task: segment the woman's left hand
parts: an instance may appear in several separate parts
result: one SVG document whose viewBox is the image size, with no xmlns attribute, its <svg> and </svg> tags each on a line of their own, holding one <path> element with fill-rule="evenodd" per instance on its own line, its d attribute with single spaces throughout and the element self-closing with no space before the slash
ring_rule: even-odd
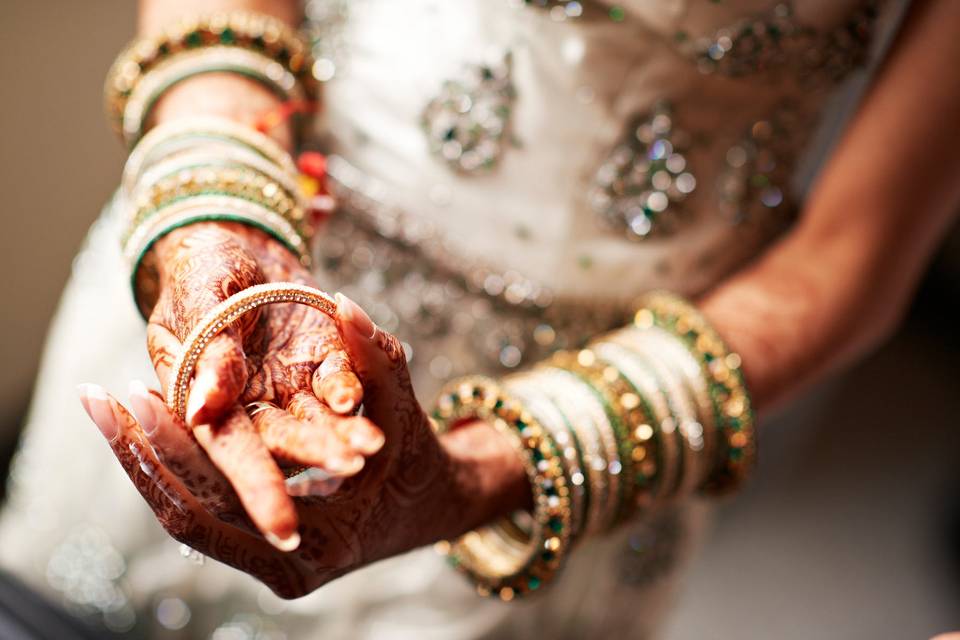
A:
<svg viewBox="0 0 960 640">
<path fill-rule="evenodd" d="M 153 447 L 176 452 L 177 465 L 190 467 L 190 474 L 219 474 L 179 420 L 156 394 L 134 387 L 131 399 L 140 421 L 102 390 L 87 394 L 85 407 L 108 441 L 119 461 L 168 533 L 194 549 L 257 577 L 282 597 L 298 597 L 339 576 L 374 561 L 445 538 L 454 537 L 498 515 L 523 505 L 529 498 L 522 466 L 509 444 L 486 425 L 478 422 L 438 439 L 413 392 L 400 341 L 376 327 L 358 306 L 338 295 L 338 329 L 365 391 L 364 414 L 383 430 L 387 442 L 356 477 L 321 481 L 323 497 L 296 498 L 301 546 L 292 552 L 280 551 L 255 532 L 236 528 L 212 516 L 183 484 L 183 468 L 176 474 L 158 459 Z M 228 482 L 213 482 L 207 499 L 233 501 L 237 500 Z"/>
</svg>

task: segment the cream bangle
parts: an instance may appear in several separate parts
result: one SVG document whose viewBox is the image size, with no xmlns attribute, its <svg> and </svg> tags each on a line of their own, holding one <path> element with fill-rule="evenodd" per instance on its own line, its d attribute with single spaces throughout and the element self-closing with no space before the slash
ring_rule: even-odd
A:
<svg viewBox="0 0 960 640">
<path fill-rule="evenodd" d="M 703 427 L 699 420 L 697 408 L 681 373 L 671 365 L 669 358 L 649 336 L 642 336 L 637 339 L 639 356 L 646 360 L 667 390 L 668 401 L 672 403 L 675 413 L 678 433 L 682 436 L 683 445 L 682 450 L 683 469 L 678 490 L 680 496 L 685 497 L 693 494 L 699 489 L 709 470 L 709 462 L 703 455 Z"/>
<path fill-rule="evenodd" d="M 278 303 L 296 303 L 310 306 L 331 317 L 335 316 L 337 308 L 335 300 L 323 291 L 302 284 L 281 282 L 256 285 L 243 290 L 231 296 L 210 310 L 194 327 L 183 342 L 183 350 L 174 362 L 171 369 L 175 373 L 168 386 L 167 403 L 179 417 L 185 418 L 189 384 L 202 351 L 212 339 L 245 313 L 264 305 Z"/>
<path fill-rule="evenodd" d="M 663 390 L 658 385 L 656 380 L 639 358 L 637 354 L 617 343 L 604 339 L 591 344 L 591 348 L 601 360 L 616 368 L 648 403 L 653 413 L 654 424 L 647 428 L 642 425 L 635 430 L 634 439 L 639 442 L 656 441 L 657 458 L 653 458 L 645 451 L 642 458 L 633 460 L 650 484 L 651 504 L 637 505 L 642 508 L 666 502 L 665 488 L 674 486 L 677 481 L 679 446 L 675 423 Z"/>
<path fill-rule="evenodd" d="M 628 328 L 611 336 L 613 341 L 633 351 L 646 366 L 655 378 L 658 386 L 663 390 L 674 419 L 677 436 L 682 443 L 678 460 L 680 470 L 672 487 L 666 488 L 670 497 L 680 494 L 685 495 L 695 490 L 702 479 L 698 462 L 698 451 L 694 449 L 695 441 L 689 437 L 696 434 L 697 412 L 679 374 L 665 363 L 663 354 L 656 351 L 651 351 L 650 343 L 644 340 L 643 334 Z M 702 425 L 699 431 L 702 435 Z"/>
<path fill-rule="evenodd" d="M 191 116 L 161 123 L 149 131 L 132 150 L 124 167 L 122 185 L 127 192 L 132 192 L 143 170 L 158 159 L 176 151 L 194 147 L 213 140 L 223 140 L 245 146 L 277 165 L 283 172 L 296 176 L 298 171 L 290 154 L 271 138 L 249 127 L 227 119 L 214 116 Z"/>
<path fill-rule="evenodd" d="M 575 538 L 581 533 L 586 517 L 585 507 L 588 501 L 586 477 L 582 467 L 580 447 L 575 434 L 561 411 L 544 395 L 535 373 L 530 373 L 508 377 L 503 383 L 506 390 L 521 401 L 538 420 L 543 427 L 549 431 L 560 449 L 562 463 L 570 491 L 571 507 L 571 536 Z"/>
<path fill-rule="evenodd" d="M 207 73 L 220 72 L 237 73 L 258 81 L 284 100 L 303 100 L 303 94 L 294 75 L 285 69 L 283 65 L 259 53 L 231 46 L 212 46 L 180 53 L 158 64 L 137 83 L 123 107 L 122 136 L 129 146 L 133 146 L 143 134 L 143 129 L 155 104 L 162 95 L 175 85 L 191 77 Z"/>
<path fill-rule="evenodd" d="M 590 503 L 596 505 L 595 519 L 588 523 L 588 531 L 593 532 L 607 531 L 613 527 L 619 508 L 622 490 L 621 479 L 622 464 L 619 458 L 616 436 L 603 402 L 590 387 L 588 383 L 575 374 L 559 367 L 549 366 L 544 369 L 557 372 L 556 378 L 550 385 L 549 390 L 555 403 L 573 420 L 587 421 L 595 432 L 602 452 L 602 459 L 605 464 L 602 474 L 606 481 L 606 490 L 597 491 L 597 500 Z"/>
<path fill-rule="evenodd" d="M 608 498 L 609 477 L 607 473 L 608 461 L 598 431 L 593 425 L 593 418 L 564 391 L 577 382 L 559 370 L 550 368 L 538 368 L 532 372 L 540 382 L 543 392 L 564 417 L 581 446 L 588 491 L 588 498 L 585 505 L 585 517 L 580 529 L 580 533 L 596 533 L 602 531 L 601 525 L 603 504 Z"/>
<path fill-rule="evenodd" d="M 716 422 L 708 387 L 699 363 L 686 347 L 673 335 L 656 326 L 653 326 L 645 330 L 633 329 L 639 331 L 644 331 L 650 340 L 655 340 L 668 362 L 674 366 L 686 381 L 686 386 L 697 408 L 698 421 L 702 426 L 702 457 L 707 461 L 713 461 L 716 455 L 718 435 Z"/>
</svg>

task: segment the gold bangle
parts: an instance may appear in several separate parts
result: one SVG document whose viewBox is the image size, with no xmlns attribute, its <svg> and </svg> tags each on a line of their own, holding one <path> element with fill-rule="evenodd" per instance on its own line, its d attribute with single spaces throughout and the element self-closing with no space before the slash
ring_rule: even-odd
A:
<svg viewBox="0 0 960 640">
<path fill-rule="evenodd" d="M 571 502 L 558 448 L 552 437 L 519 402 L 507 395 L 499 385 L 489 378 L 473 377 L 453 381 L 441 392 L 433 415 L 440 433 L 465 420 L 477 418 L 487 421 L 511 442 L 521 459 L 530 482 L 533 499 L 532 524 L 528 533 L 523 533 L 506 518 L 468 533 L 444 547 L 452 564 L 472 578 L 480 594 L 495 595 L 506 601 L 538 589 L 559 571 L 571 541 Z"/>
<path fill-rule="evenodd" d="M 650 490 L 637 481 L 638 461 L 634 458 L 642 452 L 644 457 L 655 452 L 647 450 L 654 441 L 643 441 L 637 432 L 644 424 L 649 428 L 653 423 L 652 411 L 626 378 L 616 367 L 598 360 L 596 353 L 589 347 L 578 352 L 558 352 L 554 355 L 553 363 L 578 375 L 598 393 L 603 397 L 605 407 L 613 414 L 611 422 L 616 436 L 618 453 L 622 464 L 621 479 L 622 497 L 614 519 L 614 524 L 622 522 L 632 516 L 638 508 L 649 507 L 652 501 Z"/>
<path fill-rule="evenodd" d="M 240 11 L 217 13 L 186 18 L 167 28 L 160 35 L 138 38 L 129 44 L 118 56 L 107 75 L 104 90 L 106 111 L 112 123 L 119 130 L 127 100 L 141 79 L 161 62 L 180 53 L 203 47 L 224 46 L 250 50 L 266 56 L 282 65 L 301 85 L 308 100 L 316 99 L 320 85 L 312 75 L 313 62 L 309 46 L 294 29 L 272 16 Z"/>
<path fill-rule="evenodd" d="M 248 167 L 197 167 L 178 172 L 145 188 L 144 192 L 137 194 L 130 209 L 127 227 L 122 239 L 122 244 L 126 244 L 127 240 L 143 222 L 154 215 L 165 206 L 180 199 L 203 194 L 228 195 L 259 203 L 287 219 L 307 244 L 314 231 L 304 211 L 283 187 L 268 177 Z"/>
<path fill-rule="evenodd" d="M 167 403 L 179 417 L 185 418 L 189 383 L 202 351 L 211 340 L 242 315 L 263 305 L 279 303 L 296 303 L 310 306 L 331 317 L 335 316 L 337 307 L 334 299 L 319 289 L 295 283 L 279 282 L 252 286 L 231 296 L 211 309 L 194 327 L 183 342 L 184 348 L 173 364 L 174 376 L 168 388 Z"/>
<path fill-rule="evenodd" d="M 741 368 L 740 356 L 730 350 L 709 323 L 693 305 L 668 292 L 653 292 L 642 299 L 643 307 L 635 314 L 634 324 L 641 328 L 657 325 L 678 337 L 698 360 L 709 386 L 716 422 L 721 433 L 721 441 L 715 467 L 702 488 L 705 493 L 716 495 L 728 493 L 738 488 L 755 465 L 757 453 L 755 433 L 755 420 L 749 395 Z"/>
<path fill-rule="evenodd" d="M 141 138 L 155 106 L 161 98 L 175 86 L 195 76 L 213 73 L 230 73 L 240 75 L 257 82 L 273 93 L 281 101 L 302 101 L 304 97 L 296 78 L 277 62 L 259 53 L 233 47 L 213 46 L 184 52 L 163 61 L 141 78 L 127 98 L 121 120 L 121 136 L 129 146 L 133 146 Z"/>
</svg>

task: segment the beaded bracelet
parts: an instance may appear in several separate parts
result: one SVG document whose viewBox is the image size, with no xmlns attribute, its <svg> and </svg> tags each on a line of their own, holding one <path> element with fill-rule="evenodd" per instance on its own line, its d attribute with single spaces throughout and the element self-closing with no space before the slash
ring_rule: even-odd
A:
<svg viewBox="0 0 960 640">
<path fill-rule="evenodd" d="M 188 51 L 213 46 L 225 46 L 258 53 L 281 65 L 285 71 L 292 75 L 308 100 L 316 100 L 319 84 L 311 74 L 313 63 L 308 43 L 297 34 L 295 30 L 272 16 L 239 11 L 225 13 L 217 13 L 187 18 L 168 28 L 159 35 L 138 38 L 128 45 L 117 58 L 108 73 L 104 91 L 106 108 L 111 121 L 119 131 L 128 99 L 143 77 L 163 61 Z"/>
<path fill-rule="evenodd" d="M 174 86 L 192 77 L 212 73 L 234 73 L 254 80 L 272 92 L 281 100 L 303 100 L 302 92 L 293 75 L 284 69 L 282 65 L 259 53 L 231 47 L 216 46 L 183 53 L 162 62 L 144 76 L 129 95 L 123 112 L 121 130 L 122 136 L 129 146 L 133 146 L 142 137 L 144 128 L 154 107 L 161 97 Z"/>
<path fill-rule="evenodd" d="M 643 306 L 637 313 L 634 320 L 636 326 L 642 328 L 658 326 L 678 337 L 698 360 L 708 384 L 716 421 L 723 437 L 717 455 L 717 465 L 703 487 L 704 492 L 716 495 L 730 492 L 738 488 L 755 464 L 756 456 L 755 422 L 748 391 L 742 374 L 740 357 L 728 349 L 720 337 L 693 305 L 669 293 L 655 292 L 644 297 Z"/>
<path fill-rule="evenodd" d="M 467 420 L 478 419 L 486 421 L 509 440 L 520 456 L 531 485 L 533 500 L 532 525 L 527 535 L 506 533 L 511 526 L 503 521 L 468 533 L 449 545 L 448 553 L 451 563 L 472 578 L 481 594 L 494 594 L 506 601 L 538 589 L 559 571 L 571 541 L 571 501 L 558 447 L 548 431 L 539 424 L 520 402 L 512 398 L 491 379 L 476 377 L 458 380 L 446 386 L 441 393 L 433 417 L 437 420 L 438 432 L 444 432 Z"/>
</svg>

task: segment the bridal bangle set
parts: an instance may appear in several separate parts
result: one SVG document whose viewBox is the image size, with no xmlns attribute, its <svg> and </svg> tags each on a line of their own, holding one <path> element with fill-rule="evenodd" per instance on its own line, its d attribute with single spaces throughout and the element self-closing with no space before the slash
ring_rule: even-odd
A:
<svg viewBox="0 0 960 640">
<path fill-rule="evenodd" d="M 316 100 L 319 86 L 311 73 L 312 59 L 309 45 L 290 27 L 272 16 L 237 11 L 189 17 L 169 27 L 159 35 L 137 38 L 121 52 L 108 73 L 105 85 L 105 102 L 108 116 L 118 132 L 131 148 L 141 138 L 154 106 L 164 93 L 179 82 L 201 74 L 220 72 L 239 74 L 258 82 L 285 100 Z"/>
<path fill-rule="evenodd" d="M 658 292 L 646 295 L 632 325 L 596 339 L 581 351 L 559 352 L 530 371 L 505 377 L 500 383 L 484 378 L 467 378 L 451 382 L 440 395 L 434 414 L 441 433 L 469 419 L 485 420 L 509 438 L 522 457 L 532 489 L 534 509 L 471 532 L 444 547 L 452 564 L 472 578 L 479 592 L 507 600 L 538 589 L 558 572 L 571 547 L 586 536 L 602 533 L 631 518 L 697 492 L 713 495 L 736 490 L 755 462 L 754 418 L 737 355 L 730 351 L 693 305 L 671 294 Z"/>
<path fill-rule="evenodd" d="M 179 227 L 203 221 L 229 221 L 254 226 L 271 235 L 308 264 L 310 243 L 314 230 L 308 205 L 300 189 L 298 171 L 290 155 L 268 136 L 231 120 L 209 116 L 183 118 L 164 123 L 143 134 L 152 107 L 168 88 L 189 77 L 212 72 L 229 72 L 251 77 L 271 87 L 283 99 L 315 99 L 318 87 L 310 72 L 309 46 L 289 27 L 272 17 L 242 12 L 229 12 L 185 19 L 157 36 L 137 39 L 122 52 L 110 70 L 105 89 L 108 116 L 132 149 L 123 173 L 119 201 L 123 212 L 122 251 L 129 266 L 135 295 L 149 297 L 156 284 L 140 270 L 144 257 L 157 240 Z"/>
</svg>

